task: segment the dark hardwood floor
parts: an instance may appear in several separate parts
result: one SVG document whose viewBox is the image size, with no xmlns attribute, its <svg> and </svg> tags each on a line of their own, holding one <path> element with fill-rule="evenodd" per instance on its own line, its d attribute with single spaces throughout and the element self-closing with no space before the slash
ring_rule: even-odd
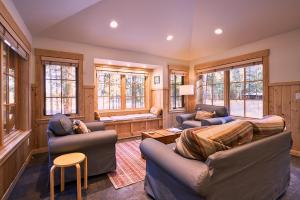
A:
<svg viewBox="0 0 300 200">
<path fill-rule="evenodd" d="M 49 178 L 47 163 L 47 154 L 40 154 L 33 157 L 14 189 L 9 199 L 12 200 L 26 200 L 49 199 L 49 193 L 48 176 Z M 96 199 L 109 200 L 141 200 L 152 199 L 145 194 L 143 186 L 143 181 L 117 190 L 116 191 L 106 175 L 100 175 L 100 176 L 89 178 L 89 187 L 87 192 L 83 192 L 83 199 L 96 200 Z M 291 164 L 291 182 L 288 190 L 281 200 L 295 200 L 300 199 L 300 158 L 293 157 Z M 72 200 L 76 198 L 76 182 L 66 184 L 66 190 L 62 193 L 58 192 L 60 188 L 56 187 L 56 199 Z"/>
</svg>

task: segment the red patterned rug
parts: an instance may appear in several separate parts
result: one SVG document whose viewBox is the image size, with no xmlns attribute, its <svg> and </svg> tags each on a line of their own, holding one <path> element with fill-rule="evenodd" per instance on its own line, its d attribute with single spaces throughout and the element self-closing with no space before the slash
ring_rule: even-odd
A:
<svg viewBox="0 0 300 200">
<path fill-rule="evenodd" d="M 134 140 L 132 141 L 116 143 L 116 151 L 117 167 L 116 171 L 108 173 L 108 176 L 110 180 L 116 189 L 117 189 L 136 183 L 144 180 L 146 171 L 145 172 L 146 165 L 146 161 L 141 157 L 141 153 L 139 148 L 140 142 L 140 140 Z"/>
</svg>

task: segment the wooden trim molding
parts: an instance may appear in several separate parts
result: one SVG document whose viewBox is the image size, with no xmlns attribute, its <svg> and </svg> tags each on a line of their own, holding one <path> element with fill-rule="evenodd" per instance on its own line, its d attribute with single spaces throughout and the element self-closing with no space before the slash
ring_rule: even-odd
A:
<svg viewBox="0 0 300 200">
<path fill-rule="evenodd" d="M 196 64 L 194 68 L 195 71 L 202 69 L 207 69 L 222 65 L 232 64 L 234 63 L 257 58 L 268 57 L 270 53 L 270 50 L 268 49 L 264 50 L 246 54 L 233 57 L 220 60 L 207 62 L 205 63 Z"/>
<path fill-rule="evenodd" d="M 19 45 L 22 45 L 24 49 L 25 49 L 30 52 L 31 50 L 31 44 L 21 29 L 17 24 L 2 1 L 0 3 L 0 9 L 1 17 L 6 23 L 2 24 L 5 26 L 7 24 L 9 27 L 6 26 L 5 28 L 12 31 L 11 35 L 16 35 L 22 43 Z M 2 19 L 1 21 L 3 22 Z"/>
<path fill-rule="evenodd" d="M 287 86 L 296 85 L 300 85 L 300 81 L 292 81 L 288 82 L 283 82 L 269 83 L 269 86 Z"/>
<path fill-rule="evenodd" d="M 300 157 L 300 151 L 295 150 L 291 149 L 293 150 L 290 150 L 290 155 L 297 157 Z"/>
</svg>

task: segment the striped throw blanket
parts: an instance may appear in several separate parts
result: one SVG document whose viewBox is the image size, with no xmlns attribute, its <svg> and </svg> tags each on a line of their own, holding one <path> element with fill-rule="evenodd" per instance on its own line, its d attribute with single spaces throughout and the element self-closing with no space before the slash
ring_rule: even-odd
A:
<svg viewBox="0 0 300 200">
<path fill-rule="evenodd" d="M 252 120 L 246 120 L 248 121 L 252 124 L 254 133 L 254 137 L 253 140 L 258 140 L 272 135 L 277 134 L 284 131 L 285 127 L 286 127 L 284 119 L 282 117 L 274 115 L 271 115 L 267 116 L 263 117 L 265 118 Z"/>
<path fill-rule="evenodd" d="M 250 122 L 238 120 L 226 124 L 213 126 L 204 128 L 188 129 L 184 131 L 181 135 L 176 141 L 176 146 L 175 151 L 187 158 L 195 159 L 199 160 L 204 161 L 208 158 L 208 156 L 218 151 L 226 150 L 232 147 L 248 143 L 252 141 L 253 133 L 253 128 Z"/>
</svg>

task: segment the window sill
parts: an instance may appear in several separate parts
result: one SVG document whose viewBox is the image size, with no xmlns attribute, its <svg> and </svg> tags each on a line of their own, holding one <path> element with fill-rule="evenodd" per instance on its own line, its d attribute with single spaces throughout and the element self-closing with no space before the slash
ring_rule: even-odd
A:
<svg viewBox="0 0 300 200">
<path fill-rule="evenodd" d="M 120 110 L 122 109 L 118 110 L 100 110 L 102 111 L 98 110 L 98 111 L 101 117 L 102 116 L 117 115 L 132 114 L 141 113 L 145 113 L 150 112 L 150 109 L 144 108 L 140 109 L 126 109 Z"/>
<path fill-rule="evenodd" d="M 7 160 L 12 153 L 26 140 L 28 139 L 31 133 L 31 130 L 26 131 L 22 131 L 18 130 L 10 134 L 5 138 L 3 142 L 4 142 L 2 146 L 0 146 L 0 165 Z"/>
<path fill-rule="evenodd" d="M 175 109 L 169 110 L 169 113 L 179 113 L 186 112 L 186 109 L 184 108 L 177 108 L 179 109 Z"/>
</svg>

